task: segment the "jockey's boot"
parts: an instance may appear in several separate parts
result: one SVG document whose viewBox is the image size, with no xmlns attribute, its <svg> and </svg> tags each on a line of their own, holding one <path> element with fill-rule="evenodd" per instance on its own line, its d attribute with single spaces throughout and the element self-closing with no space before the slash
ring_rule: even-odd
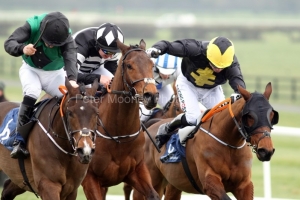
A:
<svg viewBox="0 0 300 200">
<path fill-rule="evenodd" d="M 27 105 L 23 103 L 21 103 L 19 111 L 17 127 L 16 131 L 22 136 L 25 142 L 15 139 L 13 143 L 13 149 L 10 155 L 11 157 L 15 159 L 20 157 L 27 158 L 29 155 L 29 153 L 27 149 L 26 148 L 26 144 L 30 129 L 26 127 L 26 124 L 30 121 L 34 107 L 32 106 Z M 25 95 L 24 99 L 26 97 Z M 30 128 L 32 127 L 31 125 Z"/>
<path fill-rule="evenodd" d="M 156 137 L 156 145 L 160 148 L 168 141 L 173 134 L 175 130 L 181 127 L 184 127 L 189 125 L 186 121 L 186 120 L 182 120 L 183 118 L 185 119 L 185 117 L 184 113 L 182 113 L 178 115 L 171 121 L 161 125 L 160 126 L 157 133 Z"/>
</svg>

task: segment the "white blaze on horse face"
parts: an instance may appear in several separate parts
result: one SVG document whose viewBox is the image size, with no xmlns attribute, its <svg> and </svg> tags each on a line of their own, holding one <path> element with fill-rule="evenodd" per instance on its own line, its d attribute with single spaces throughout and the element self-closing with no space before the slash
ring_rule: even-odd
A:
<svg viewBox="0 0 300 200">
<path fill-rule="evenodd" d="M 82 106 L 81 105 L 80 110 L 84 111 L 86 109 L 84 108 L 86 107 Z"/>
<path fill-rule="evenodd" d="M 86 155 L 90 155 L 92 151 L 92 147 L 90 146 L 89 145 L 87 141 L 86 142 L 86 138 L 84 138 L 84 143 L 83 154 Z"/>
</svg>

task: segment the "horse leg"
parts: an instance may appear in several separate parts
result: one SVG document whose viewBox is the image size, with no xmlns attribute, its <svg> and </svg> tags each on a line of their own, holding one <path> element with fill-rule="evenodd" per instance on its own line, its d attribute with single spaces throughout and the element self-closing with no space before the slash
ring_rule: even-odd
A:
<svg viewBox="0 0 300 200">
<path fill-rule="evenodd" d="M 165 200 L 179 200 L 181 199 L 181 195 L 182 191 L 179 190 L 173 186 L 169 184 L 168 184 L 165 190 L 164 199 Z"/>
<path fill-rule="evenodd" d="M 81 184 L 83 188 L 84 194 L 85 192 L 86 199 L 91 200 L 96 200 L 100 199 L 103 200 L 103 191 L 101 186 L 96 177 L 97 176 L 92 176 L 94 175 L 88 172 L 90 171 L 88 171 L 85 178 L 84 179 Z"/>
<path fill-rule="evenodd" d="M 208 174 L 205 179 L 205 184 L 203 190 L 204 188 L 204 193 L 212 199 L 210 200 L 231 200 L 231 198 L 227 195 L 223 185 L 219 177 L 216 176 L 211 174 Z"/>
<path fill-rule="evenodd" d="M 41 196 L 41 199 L 46 200 L 61 200 L 60 195 L 62 188 L 61 184 L 59 183 L 55 183 L 47 179 L 43 178 L 38 182 L 38 184 L 36 183 L 38 186 L 39 195 Z"/>
<path fill-rule="evenodd" d="M 2 192 L 1 196 L 1 200 L 13 200 L 16 196 L 25 192 L 27 191 L 23 189 L 14 184 L 10 179 L 7 179 L 4 183 Z"/>
<path fill-rule="evenodd" d="M 147 200 L 159 200 L 159 196 L 151 184 L 151 179 L 147 168 L 145 164 L 143 162 L 136 167 L 136 171 L 130 174 L 127 178 L 128 181 L 125 181 L 145 196 Z"/>
<path fill-rule="evenodd" d="M 102 187 L 100 188 L 102 193 L 103 199 L 104 200 L 106 200 L 106 196 L 108 191 L 108 187 Z"/>
<path fill-rule="evenodd" d="M 253 200 L 254 198 L 254 190 L 253 183 L 250 181 L 245 187 L 241 188 L 242 187 L 237 188 L 237 190 L 231 193 L 236 197 L 236 199 L 250 200 Z"/>
<path fill-rule="evenodd" d="M 125 200 L 130 200 L 130 197 L 132 189 L 133 189 L 132 186 L 126 183 L 124 183 L 123 188 L 124 193 L 125 197 Z"/>
<path fill-rule="evenodd" d="M 66 199 L 67 200 L 76 200 L 77 196 L 78 190 L 73 191 L 71 194 L 70 193 Z"/>
</svg>

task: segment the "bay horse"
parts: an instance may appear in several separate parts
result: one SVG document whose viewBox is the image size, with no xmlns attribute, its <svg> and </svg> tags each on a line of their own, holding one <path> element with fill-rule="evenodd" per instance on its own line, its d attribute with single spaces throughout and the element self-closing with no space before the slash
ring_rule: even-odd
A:
<svg viewBox="0 0 300 200">
<path fill-rule="evenodd" d="M 203 117 L 193 133 L 185 144 L 185 155 L 181 155 L 181 162 L 163 164 L 160 159 L 166 149 L 166 144 L 162 148 L 159 154 L 147 138 L 144 152 L 145 150 L 145 160 L 151 176 L 153 186 L 159 194 L 161 198 L 167 184 L 169 184 L 164 197 L 165 200 L 179 200 L 181 195 L 181 191 L 197 194 L 204 194 L 208 196 L 213 200 L 227 200 L 231 199 L 226 192 L 231 192 L 237 199 L 252 200 L 254 195 L 254 187 L 251 180 L 252 152 L 254 152 L 260 161 L 269 161 L 275 150 L 272 142 L 270 133 L 273 125 L 278 123 L 279 116 L 269 103 L 269 99 L 272 92 L 272 88 L 271 83 L 268 83 L 263 94 L 257 92 L 251 93 L 241 87 L 238 87 L 241 98 L 231 104 L 231 99 L 229 98 L 212 109 L 206 114 Z M 158 122 L 147 129 L 154 138 L 160 125 L 167 122 L 171 121 L 171 119 L 166 119 Z M 137 200 L 143 199 L 142 195 L 134 191 L 134 199 Z"/>
<path fill-rule="evenodd" d="M 95 144 L 98 112 L 98 105 L 94 100 L 94 96 L 98 87 L 97 79 L 91 88 L 85 90 L 84 86 L 73 88 L 66 77 L 65 86 L 59 89 L 64 93 L 63 98 L 54 97 L 48 100 L 40 110 L 40 114 L 36 116 L 36 121 L 31 130 L 29 136 L 27 143 L 27 148 L 30 153 L 30 157 L 23 160 L 26 176 L 22 175 L 19 164 L 21 160 L 10 158 L 10 151 L 0 143 L 0 168 L 10 178 L 5 181 L 1 197 L 2 200 L 10 200 L 27 191 L 31 191 L 44 200 L 75 200 L 77 196 L 77 191 L 87 171 L 89 163 L 95 150 Z M 19 106 L 19 104 L 11 102 L 0 103 L 0 122 L 2 123 L 6 115 L 10 110 Z"/>
<path fill-rule="evenodd" d="M 88 169 L 87 174 L 82 183 L 82 185 L 86 198 L 90 200 L 102 199 L 106 198 L 104 192 L 106 187 L 114 186 L 122 182 L 128 183 L 144 195 L 149 200 L 156 200 L 160 198 L 152 186 L 150 176 L 144 161 L 143 147 L 145 140 L 139 116 L 139 101 L 142 101 L 146 108 L 151 109 L 156 106 L 158 98 L 158 94 L 153 77 L 152 69 L 154 65 L 152 60 L 148 57 L 145 51 L 146 43 L 142 39 L 139 45 L 132 45 L 128 46 L 117 40 L 117 44 L 122 54 L 113 80 L 108 88 L 108 93 L 100 97 L 99 102 L 99 123 L 97 133 L 96 146 L 95 153 Z"/>
</svg>

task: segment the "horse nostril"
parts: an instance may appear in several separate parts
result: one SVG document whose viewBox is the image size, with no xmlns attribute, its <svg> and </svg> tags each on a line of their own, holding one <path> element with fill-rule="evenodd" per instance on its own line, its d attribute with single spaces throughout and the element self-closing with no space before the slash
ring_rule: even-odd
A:
<svg viewBox="0 0 300 200">
<path fill-rule="evenodd" d="M 271 151 L 269 151 L 263 148 L 257 150 L 257 154 L 259 155 L 259 159 L 263 161 L 270 161 L 271 158 L 274 153 L 275 149 L 274 149 Z"/>
</svg>

